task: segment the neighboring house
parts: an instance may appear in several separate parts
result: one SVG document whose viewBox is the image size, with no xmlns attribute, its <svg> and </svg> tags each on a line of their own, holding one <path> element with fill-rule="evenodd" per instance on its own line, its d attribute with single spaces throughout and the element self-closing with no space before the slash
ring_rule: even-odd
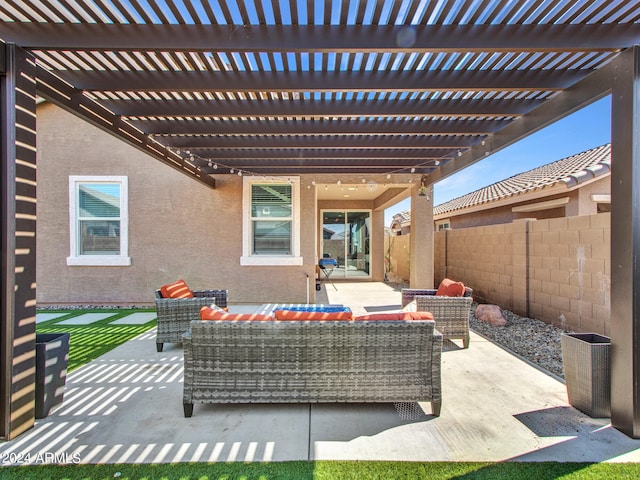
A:
<svg viewBox="0 0 640 480">
<path fill-rule="evenodd" d="M 521 218 L 545 219 L 610 212 L 610 185 L 611 145 L 608 144 L 532 169 L 449 201 L 434 207 L 434 230 L 449 228 L 454 229 L 485 225 L 508 223 Z M 394 215 L 391 228 L 395 235 L 404 235 L 411 232 L 411 212 L 407 210 Z"/>
</svg>

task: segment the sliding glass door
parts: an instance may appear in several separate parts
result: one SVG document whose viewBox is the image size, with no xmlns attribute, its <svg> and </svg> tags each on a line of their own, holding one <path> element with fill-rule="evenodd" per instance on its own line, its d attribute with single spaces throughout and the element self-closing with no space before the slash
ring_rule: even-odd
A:
<svg viewBox="0 0 640 480">
<path fill-rule="evenodd" d="M 321 249 L 323 257 L 336 259 L 337 266 L 332 273 L 332 278 L 361 277 L 370 277 L 370 211 L 350 210 L 323 210 L 322 215 L 322 232 Z"/>
</svg>

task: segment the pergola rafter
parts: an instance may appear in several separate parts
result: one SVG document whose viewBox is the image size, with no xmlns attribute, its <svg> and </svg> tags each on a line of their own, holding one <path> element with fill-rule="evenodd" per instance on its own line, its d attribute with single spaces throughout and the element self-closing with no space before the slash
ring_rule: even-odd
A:
<svg viewBox="0 0 640 480">
<path fill-rule="evenodd" d="M 9 26 L 0 26 L 0 37 L 33 50 L 44 49 L 99 51 L 201 51 L 242 52 L 249 51 L 341 53 L 356 52 L 474 52 L 493 51 L 498 52 L 609 51 L 623 49 L 639 37 L 640 26 L 634 23 L 618 24 L 535 24 L 417 25 L 382 26 L 354 24 L 349 28 L 336 25 L 236 25 L 147 23 L 119 23 L 114 18 L 113 23 L 49 23 L 42 25 L 22 22 Z"/>
</svg>

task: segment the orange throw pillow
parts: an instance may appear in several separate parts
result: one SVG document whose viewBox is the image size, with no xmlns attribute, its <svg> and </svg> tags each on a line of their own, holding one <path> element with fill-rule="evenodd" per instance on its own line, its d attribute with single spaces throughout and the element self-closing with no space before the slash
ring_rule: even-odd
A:
<svg viewBox="0 0 640 480">
<path fill-rule="evenodd" d="M 414 312 L 404 312 L 405 314 L 405 320 L 434 320 L 434 316 L 431 312 L 421 311 L 418 311 Z"/>
<path fill-rule="evenodd" d="M 163 298 L 193 298 L 194 296 L 190 288 L 189 288 L 184 280 L 181 279 L 177 281 L 170 284 L 165 285 L 160 288 Z"/>
<path fill-rule="evenodd" d="M 200 320 L 216 320 L 239 321 L 262 321 L 273 320 L 273 317 L 261 314 L 237 313 L 227 313 L 218 309 L 205 306 L 203 306 L 200 311 Z"/>
<path fill-rule="evenodd" d="M 461 282 L 456 282 L 450 279 L 446 278 L 441 282 L 437 290 L 436 295 L 437 296 L 460 297 L 464 295 L 465 291 L 465 285 Z"/>
<path fill-rule="evenodd" d="M 276 320 L 352 320 L 352 312 L 321 312 L 303 311 L 281 310 L 276 310 L 274 313 Z"/>
</svg>

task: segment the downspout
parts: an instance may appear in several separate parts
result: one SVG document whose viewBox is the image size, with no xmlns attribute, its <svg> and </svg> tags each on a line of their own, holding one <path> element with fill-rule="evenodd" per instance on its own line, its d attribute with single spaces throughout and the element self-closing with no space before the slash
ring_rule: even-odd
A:
<svg viewBox="0 0 640 480">
<path fill-rule="evenodd" d="M 530 227 L 531 223 L 530 220 L 526 220 L 525 227 L 526 225 L 525 232 L 525 274 L 526 296 L 525 294 L 526 302 L 526 317 L 530 319 L 530 237 Z"/>
</svg>

